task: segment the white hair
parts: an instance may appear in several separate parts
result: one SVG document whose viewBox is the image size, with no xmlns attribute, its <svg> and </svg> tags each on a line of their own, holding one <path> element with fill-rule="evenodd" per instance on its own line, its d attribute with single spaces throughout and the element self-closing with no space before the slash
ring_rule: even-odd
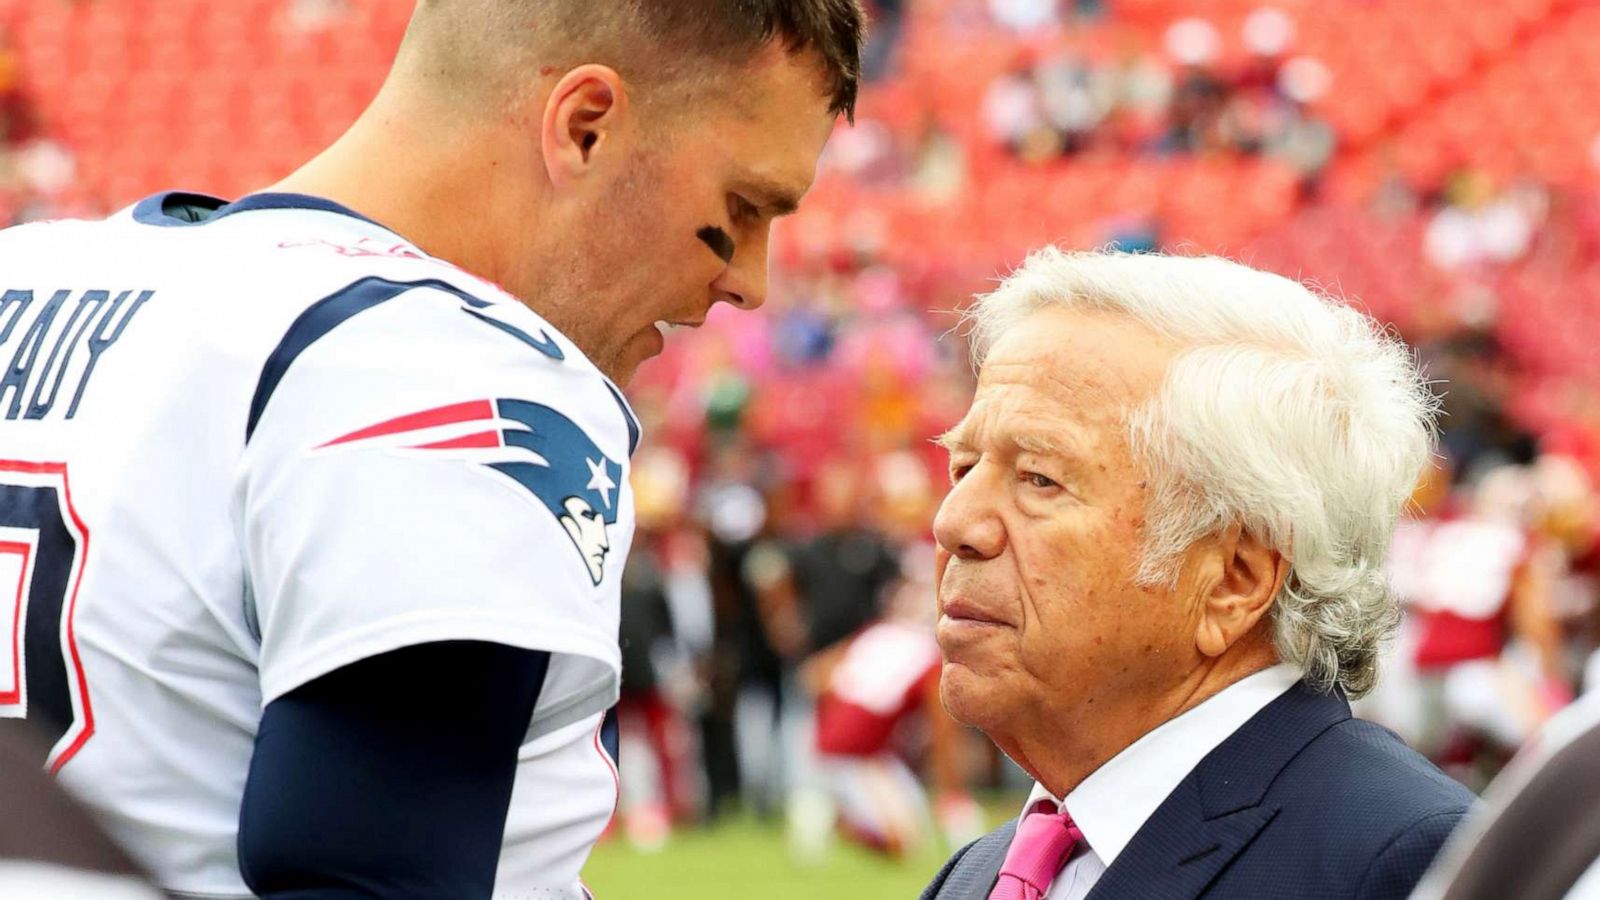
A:
<svg viewBox="0 0 1600 900">
<path fill-rule="evenodd" d="M 1297 665 L 1312 684 L 1358 696 L 1375 686 L 1378 647 L 1400 617 L 1382 567 L 1395 520 L 1432 453 L 1437 400 L 1422 379 L 1410 349 L 1367 316 L 1298 282 L 1220 258 L 1063 251 L 1049 246 L 1030 254 L 1024 265 L 968 310 L 974 363 L 979 366 L 997 338 L 1041 306 L 1058 306 L 1126 315 L 1181 346 L 1155 396 L 1126 415 L 1129 442 L 1151 485 L 1140 584 L 1175 583 L 1182 555 L 1196 540 L 1237 524 L 1289 558 L 1290 573 L 1272 608 L 1273 639 L 1281 660 Z"/>
</svg>

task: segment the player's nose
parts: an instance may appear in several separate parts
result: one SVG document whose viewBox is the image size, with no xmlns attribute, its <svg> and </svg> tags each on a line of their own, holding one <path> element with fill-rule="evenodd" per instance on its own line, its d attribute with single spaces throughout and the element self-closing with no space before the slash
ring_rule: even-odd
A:
<svg viewBox="0 0 1600 900">
<path fill-rule="evenodd" d="M 739 246 L 732 260 L 712 284 L 717 300 L 727 302 L 743 310 L 756 310 L 766 302 L 768 287 L 768 245 L 764 235 L 762 240 L 744 243 Z"/>
</svg>

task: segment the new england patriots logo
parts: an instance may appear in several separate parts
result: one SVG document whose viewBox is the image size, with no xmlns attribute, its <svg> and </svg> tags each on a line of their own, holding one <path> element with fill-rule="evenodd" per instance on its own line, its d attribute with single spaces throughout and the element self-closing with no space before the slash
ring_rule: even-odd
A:
<svg viewBox="0 0 1600 900">
<path fill-rule="evenodd" d="M 426 451 L 463 451 L 459 456 L 497 471 L 536 497 L 559 521 L 583 559 L 593 584 L 600 585 L 611 543 L 608 528 L 616 523 L 622 473 L 620 464 L 602 452 L 585 431 L 560 412 L 540 404 L 514 399 L 487 399 L 445 406 L 393 418 L 330 440 L 316 449 L 371 442 L 399 449 Z"/>
</svg>

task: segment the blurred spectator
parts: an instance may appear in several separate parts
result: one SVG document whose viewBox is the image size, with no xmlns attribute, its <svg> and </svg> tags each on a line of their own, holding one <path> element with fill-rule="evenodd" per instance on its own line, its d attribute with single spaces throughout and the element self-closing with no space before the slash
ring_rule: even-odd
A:
<svg viewBox="0 0 1600 900">
<path fill-rule="evenodd" d="M 336 27 L 348 16 L 350 9 L 348 0 L 288 0 L 285 6 L 285 24 L 292 33 L 303 34 L 327 31 Z"/>
<path fill-rule="evenodd" d="M 1428 376 L 1444 386 L 1442 401 L 1444 428 L 1441 438 L 1445 450 L 1454 462 L 1454 472 L 1459 480 L 1476 480 L 1483 472 L 1501 465 L 1527 463 L 1533 458 L 1533 439 L 1506 416 L 1506 407 L 1512 387 L 1511 371 L 1514 365 L 1501 342 L 1489 331 L 1479 328 L 1464 328 L 1446 333 L 1421 345 L 1418 349 Z"/>
<path fill-rule="evenodd" d="M 1246 20 L 1243 36 L 1251 56 L 1231 75 L 1218 64 L 1223 39 L 1213 24 L 1197 17 L 1174 22 L 1164 33 L 1165 58 L 1135 44 L 1110 57 L 1056 41 L 1036 42 L 1019 49 L 1013 66 L 990 83 L 982 101 L 982 116 L 990 137 L 1024 162 L 1043 163 L 1061 155 L 1115 150 L 1132 153 L 1266 155 L 1285 162 L 1311 190 L 1333 157 L 1338 138 L 1330 125 L 1312 112 L 1312 107 L 1330 88 L 1331 72 L 1316 58 L 1285 56 L 1296 30 L 1292 19 L 1277 9 L 1260 9 Z"/>
<path fill-rule="evenodd" d="M 869 42 L 863 51 L 862 70 L 864 80 L 871 82 L 880 81 L 889 75 L 894 67 L 904 19 L 904 0 L 875 0 L 870 4 L 871 22 Z"/>
<path fill-rule="evenodd" d="M 747 807 L 764 816 L 778 813 L 789 787 L 787 756 L 798 741 L 799 719 L 785 659 L 792 658 L 800 638 L 797 627 L 781 616 L 788 610 L 770 598 L 771 566 L 783 553 L 772 544 L 783 531 L 785 511 L 781 503 L 772 509 L 761 491 L 758 464 L 746 443 L 734 440 L 718 452 L 701 493 L 700 511 L 709 529 L 711 581 L 716 615 L 717 648 L 714 652 L 713 719 L 718 726 L 706 739 L 718 748 L 707 753 L 708 770 L 719 768 L 723 761 L 736 760 L 737 787 Z M 709 779 L 725 791 L 724 772 L 710 771 Z"/>
<path fill-rule="evenodd" d="M 795 593 L 799 599 L 805 622 L 807 654 L 826 650 L 880 615 L 882 591 L 899 575 L 899 560 L 884 536 L 868 522 L 869 506 L 877 499 L 870 479 L 858 464 L 836 459 L 820 469 L 814 486 L 820 529 L 816 535 L 793 549 L 791 567 Z"/>
<path fill-rule="evenodd" d="M 995 22 L 1015 32 L 1026 33 L 1053 27 L 1059 24 L 1059 5 L 1057 0 L 988 0 L 989 12 Z"/>
<path fill-rule="evenodd" d="M 618 710 L 623 743 L 644 743 L 653 767 L 632 766 L 633 754 L 625 751 L 620 764 L 627 770 L 622 787 L 622 814 L 625 831 L 635 845 L 649 850 L 662 846 L 673 824 L 691 822 L 697 815 L 698 782 L 686 762 L 693 749 L 688 720 L 700 712 L 706 698 L 702 679 L 711 645 L 711 604 L 703 543 L 687 523 L 688 472 L 680 456 L 668 448 L 654 447 L 637 453 L 632 472 L 637 530 L 623 575 L 620 638 L 623 675 Z"/>
<path fill-rule="evenodd" d="M 1228 144 L 1224 119 L 1227 108 L 1228 87 L 1211 65 L 1220 50 L 1220 39 L 1213 25 L 1201 19 L 1186 19 L 1171 25 L 1166 34 L 1167 51 L 1180 67 L 1168 113 L 1168 130 L 1162 142 L 1163 149 L 1169 152 L 1196 152 L 1224 148 Z"/>
<path fill-rule="evenodd" d="M 34 103 L 23 82 L 21 60 L 4 29 L 0 27 L 0 225 L 45 219 L 57 214 L 59 198 L 74 185 L 77 175 L 75 157 L 65 146 L 47 137 L 40 125 Z"/>
<path fill-rule="evenodd" d="M 1569 671 L 1577 672 L 1579 689 L 1587 694 L 1600 685 L 1600 606 L 1600 495 L 1596 494 L 1594 478 L 1572 458 L 1547 451 L 1532 465 L 1532 516 L 1536 532 L 1544 539 L 1551 584 L 1551 609 L 1562 627 Z"/>
<path fill-rule="evenodd" d="M 1532 182 L 1521 182 L 1504 191 L 1495 191 L 1486 174 L 1471 169 L 1455 173 L 1446 189 L 1442 204 L 1429 221 L 1424 240 L 1424 251 L 1430 263 L 1443 270 L 1472 270 L 1515 262 L 1527 253 L 1548 208 L 1548 198 L 1542 187 Z"/>
<path fill-rule="evenodd" d="M 20 58 L 4 28 L 0 26 L 0 153 L 7 147 L 19 145 L 34 137 L 36 127 L 34 109 L 30 98 L 24 90 Z"/>
<path fill-rule="evenodd" d="M 1057 136 L 1062 152 L 1075 153 L 1086 149 L 1109 114 L 1113 96 L 1112 75 L 1070 53 L 1057 53 L 1043 59 L 1033 73 L 1038 86 L 1040 104 L 1045 120 Z"/>
<path fill-rule="evenodd" d="M 990 85 L 983 101 L 983 119 L 991 137 L 1024 161 L 1035 162 L 1046 160 L 1060 152 L 1059 139 L 1047 125 L 1044 115 L 1042 92 L 1030 66 L 1019 65 Z"/>
</svg>

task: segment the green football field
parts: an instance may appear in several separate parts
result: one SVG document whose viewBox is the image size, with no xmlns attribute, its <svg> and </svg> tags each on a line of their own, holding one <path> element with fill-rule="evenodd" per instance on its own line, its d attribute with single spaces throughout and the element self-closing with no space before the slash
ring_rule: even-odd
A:
<svg viewBox="0 0 1600 900">
<path fill-rule="evenodd" d="M 942 863 L 942 852 L 935 851 L 902 863 L 888 861 L 851 846 L 836 844 L 823 864 L 812 867 L 800 866 L 789 857 L 782 829 L 745 820 L 675 835 L 662 850 L 646 855 L 615 838 L 595 849 L 583 878 L 599 900 L 706 900 L 759 897 L 763 900 L 855 900 L 869 898 L 915 898 Z"/>
<path fill-rule="evenodd" d="M 916 898 L 947 856 L 944 848 L 932 848 L 916 858 L 896 863 L 837 840 L 823 864 L 808 867 L 796 863 L 788 853 L 782 828 L 748 819 L 731 819 L 713 828 L 676 833 L 661 851 L 641 854 L 617 836 L 596 848 L 584 872 L 584 880 L 599 900 L 740 900 L 758 897 L 762 900 L 867 900 Z M 985 802 L 991 825 L 1013 814 L 1021 799 Z"/>
</svg>

